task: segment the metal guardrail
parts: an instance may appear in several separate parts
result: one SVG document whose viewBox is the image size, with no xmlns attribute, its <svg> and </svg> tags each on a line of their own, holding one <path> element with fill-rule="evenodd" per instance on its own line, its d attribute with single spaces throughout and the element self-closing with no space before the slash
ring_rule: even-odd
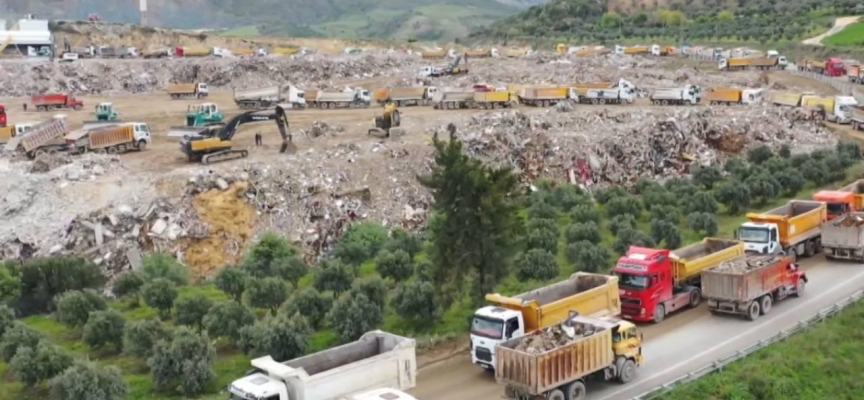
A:
<svg viewBox="0 0 864 400">
<path fill-rule="evenodd" d="M 789 73 L 830 85 L 842 93 L 842 94 L 855 97 L 859 103 L 864 103 L 864 85 L 854 83 L 844 78 L 832 77 L 806 71 L 798 71 L 793 65 L 786 69 Z"/>
<path fill-rule="evenodd" d="M 743 359 L 756 352 L 774 343 L 782 341 L 796 334 L 806 330 L 815 324 L 837 315 L 840 311 L 864 298 L 864 288 L 845 299 L 820 311 L 812 317 L 802 321 L 789 329 L 783 330 L 772 336 L 755 344 L 740 350 L 729 356 L 717 360 L 709 364 L 635 397 L 630 400 L 649 400 L 656 399 L 677 387 L 697 380 L 703 377 L 720 371 L 728 365 L 736 361 Z"/>
</svg>

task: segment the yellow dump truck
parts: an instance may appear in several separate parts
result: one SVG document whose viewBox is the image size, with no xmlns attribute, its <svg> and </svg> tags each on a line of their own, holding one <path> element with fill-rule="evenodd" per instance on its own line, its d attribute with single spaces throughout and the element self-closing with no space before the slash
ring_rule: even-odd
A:
<svg viewBox="0 0 864 400">
<path fill-rule="evenodd" d="M 650 52 L 650 48 L 647 46 L 632 46 L 628 47 L 625 47 L 623 50 L 624 54 L 632 55 L 641 54 L 646 54 Z"/>
<path fill-rule="evenodd" d="M 783 92 L 777 92 L 772 94 L 769 98 L 769 102 L 774 105 L 778 105 L 794 107 L 801 105 L 801 100 L 805 93 Z"/>
<path fill-rule="evenodd" d="M 702 100 L 712 105 L 751 104 L 760 103 L 762 100 L 764 89 L 749 89 L 731 88 L 719 87 L 710 89 L 705 95 Z"/>
<path fill-rule="evenodd" d="M 497 91 L 495 92 L 475 92 L 474 97 L 474 105 L 479 108 L 484 109 L 493 109 L 511 107 L 513 103 L 511 103 L 512 95 L 506 91 Z"/>
<path fill-rule="evenodd" d="M 233 55 L 253 55 L 255 52 L 255 50 L 250 48 L 235 48 L 230 50 Z"/>
<path fill-rule="evenodd" d="M 601 316 L 606 315 L 617 315 L 621 309 L 617 277 L 579 272 L 572 275 L 567 279 L 536 290 L 510 297 L 497 294 L 487 294 L 486 299 L 491 305 L 478 309 L 472 318 L 471 339 L 471 348 L 472 362 L 488 369 L 494 369 L 494 349 L 497 344 L 561 322 L 574 310 L 583 315 Z"/>
<path fill-rule="evenodd" d="M 483 58 L 489 57 L 493 56 L 491 50 L 487 49 L 475 49 L 471 50 L 466 50 L 465 55 L 471 58 Z"/>
<path fill-rule="evenodd" d="M 565 87 L 539 87 L 535 88 L 525 88 L 520 99 L 522 103 L 527 105 L 547 107 L 569 99 L 569 93 L 570 89 Z"/>
<path fill-rule="evenodd" d="M 172 99 L 193 98 L 203 98 L 208 96 L 209 92 L 208 85 L 202 82 L 197 83 L 173 84 L 168 87 L 166 91 Z"/>
<path fill-rule="evenodd" d="M 629 383 L 636 377 L 637 368 L 643 364 L 642 348 L 643 336 L 632 323 L 615 318 L 592 318 L 574 314 L 561 323 L 548 329 L 551 333 L 537 332 L 526 337 L 509 340 L 496 347 L 495 377 L 497 382 L 505 386 L 505 399 L 548 399 L 553 400 L 584 399 L 587 393 L 586 386 L 589 377 L 595 377 L 600 380 L 616 380 L 622 383 Z M 558 338 L 550 350 L 535 343 L 548 343 L 548 339 L 543 339 L 535 336 L 550 334 Z"/>
<path fill-rule="evenodd" d="M 11 139 L 17 136 L 20 136 L 30 130 L 37 123 L 30 122 L 28 123 L 21 123 L 17 124 L 9 125 L 5 127 L 0 127 L 0 144 L 5 144 Z"/>
<path fill-rule="evenodd" d="M 300 48 L 294 47 L 275 47 L 271 52 L 272 54 L 281 55 L 292 55 L 296 54 L 300 52 Z"/>
<path fill-rule="evenodd" d="M 204 57 L 208 56 L 212 54 L 212 48 L 194 47 L 184 47 L 182 56 L 187 57 Z"/>
<path fill-rule="evenodd" d="M 822 108 L 829 112 L 833 111 L 835 106 L 835 97 L 826 97 L 810 95 L 806 95 L 801 98 L 801 107 Z"/>
<path fill-rule="evenodd" d="M 424 58 L 443 58 L 447 55 L 447 51 L 445 50 L 435 50 L 433 51 L 422 51 L 421 53 L 421 57 Z"/>
<path fill-rule="evenodd" d="M 737 238 L 744 242 L 746 251 L 767 254 L 776 254 L 782 252 L 795 256 L 810 257 L 820 250 L 821 233 L 820 226 L 827 221 L 827 208 L 824 202 L 793 200 L 780 207 L 761 213 L 750 213 L 746 215 L 748 222 L 743 223 L 736 232 Z"/>
</svg>

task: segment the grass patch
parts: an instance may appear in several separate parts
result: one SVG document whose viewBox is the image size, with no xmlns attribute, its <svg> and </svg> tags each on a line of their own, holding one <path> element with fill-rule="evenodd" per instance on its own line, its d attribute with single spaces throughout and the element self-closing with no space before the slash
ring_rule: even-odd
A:
<svg viewBox="0 0 864 400">
<path fill-rule="evenodd" d="M 833 35 L 827 37 L 822 40 L 822 43 L 829 45 L 842 46 L 860 46 L 864 45 L 864 22 L 856 22 L 846 26 L 846 27 L 839 32 Z"/>
<path fill-rule="evenodd" d="M 739 399 L 859 399 L 862 388 L 858 367 L 864 363 L 864 303 L 859 302 L 845 310 L 837 317 L 817 325 L 805 332 L 756 352 L 749 357 L 725 367 L 722 372 L 710 375 L 675 389 L 659 397 L 664 400 L 682 400 L 697 399 L 714 400 Z"/>
</svg>

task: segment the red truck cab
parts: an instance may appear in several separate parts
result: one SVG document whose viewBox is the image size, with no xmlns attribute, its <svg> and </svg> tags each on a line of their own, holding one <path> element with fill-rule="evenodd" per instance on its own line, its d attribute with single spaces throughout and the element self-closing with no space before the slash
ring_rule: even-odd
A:
<svg viewBox="0 0 864 400">
<path fill-rule="evenodd" d="M 626 254 L 620 258 L 614 269 L 614 273 L 619 276 L 619 293 L 621 300 L 621 316 L 626 319 L 639 322 L 661 322 L 666 315 L 691 304 L 691 291 L 675 288 L 669 249 L 655 249 L 631 246 Z"/>
<path fill-rule="evenodd" d="M 825 75 L 832 76 L 843 76 L 846 72 L 842 59 L 835 57 L 830 57 L 825 63 Z"/>
<path fill-rule="evenodd" d="M 4 105 L 0 105 L 0 127 L 6 127 L 8 122 L 7 117 L 6 110 Z"/>
<path fill-rule="evenodd" d="M 855 198 L 854 194 L 850 192 L 829 190 L 823 190 L 814 194 L 812 200 L 826 203 L 827 207 L 827 219 L 830 220 L 849 213 L 855 210 Z"/>
</svg>

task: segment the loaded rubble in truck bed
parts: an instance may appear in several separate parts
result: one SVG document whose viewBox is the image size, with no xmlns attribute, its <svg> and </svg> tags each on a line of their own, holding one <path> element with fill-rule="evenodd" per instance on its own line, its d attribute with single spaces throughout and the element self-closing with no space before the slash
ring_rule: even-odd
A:
<svg viewBox="0 0 864 400">
<path fill-rule="evenodd" d="M 554 349 L 562 347 L 584 337 L 590 336 L 597 332 L 598 328 L 589 324 L 575 323 L 572 328 L 568 327 L 563 324 L 559 324 L 548 327 L 537 333 L 523 337 L 515 347 L 516 350 L 528 353 L 534 355 L 538 355 Z M 572 332 L 567 332 L 569 328 Z"/>
<path fill-rule="evenodd" d="M 834 225 L 842 227 L 859 227 L 864 225 L 864 217 L 857 215 L 847 215 L 837 221 Z"/>
<path fill-rule="evenodd" d="M 757 270 L 767 265 L 775 263 L 781 257 L 776 255 L 753 255 L 749 256 L 745 256 L 724 262 L 712 269 L 715 272 L 721 272 L 735 274 L 743 274 L 753 270 Z"/>
</svg>

